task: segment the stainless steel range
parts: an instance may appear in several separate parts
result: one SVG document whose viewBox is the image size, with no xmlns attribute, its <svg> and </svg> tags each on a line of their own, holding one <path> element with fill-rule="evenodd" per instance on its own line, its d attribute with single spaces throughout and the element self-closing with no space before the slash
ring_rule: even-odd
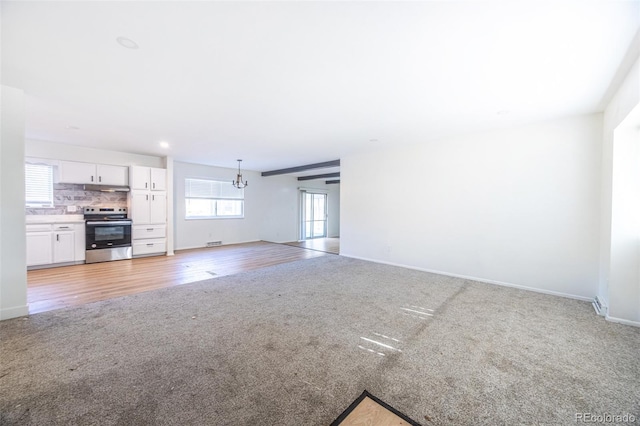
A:
<svg viewBox="0 0 640 426">
<path fill-rule="evenodd" d="M 132 259 L 131 229 L 132 220 L 127 217 L 127 208 L 96 207 L 85 207 L 84 214 L 86 233 L 86 263 L 93 263 L 127 259 Z"/>
</svg>

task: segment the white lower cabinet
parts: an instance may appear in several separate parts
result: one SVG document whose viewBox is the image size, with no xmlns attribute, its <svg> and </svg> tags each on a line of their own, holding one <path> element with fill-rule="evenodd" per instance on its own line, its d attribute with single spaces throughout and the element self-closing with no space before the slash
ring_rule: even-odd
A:
<svg viewBox="0 0 640 426">
<path fill-rule="evenodd" d="M 132 239 L 135 240 L 155 238 L 166 238 L 166 225 L 132 225 Z"/>
<path fill-rule="evenodd" d="M 53 263 L 75 262 L 75 231 L 53 231 Z"/>
<path fill-rule="evenodd" d="M 84 245 L 85 237 L 84 232 L 84 224 L 65 224 L 26 224 L 26 244 L 27 248 L 26 259 L 27 267 L 33 267 L 59 264 L 78 263 L 84 261 L 84 254 L 85 250 Z"/>
<path fill-rule="evenodd" d="M 39 232 L 27 232 L 26 237 L 27 250 L 26 259 L 27 266 L 31 266 L 51 264 L 53 261 L 53 256 L 52 233 L 51 231 Z"/>
<path fill-rule="evenodd" d="M 58 263 L 75 262 L 75 229 L 73 224 L 53 224 L 52 243 L 53 241 L 53 263 Z"/>
<path fill-rule="evenodd" d="M 132 225 L 132 248 L 134 256 L 156 254 L 161 254 L 166 252 L 166 225 Z"/>
<path fill-rule="evenodd" d="M 132 250 L 133 256 L 160 254 L 167 253 L 166 245 L 167 197 L 165 191 L 148 191 L 132 190 L 129 195 L 129 214 L 133 222 L 132 229 Z"/>
<path fill-rule="evenodd" d="M 138 255 L 142 255 L 161 254 L 166 252 L 166 238 L 160 238 L 157 239 L 134 240 L 132 244 L 133 254 L 134 256 Z"/>
</svg>

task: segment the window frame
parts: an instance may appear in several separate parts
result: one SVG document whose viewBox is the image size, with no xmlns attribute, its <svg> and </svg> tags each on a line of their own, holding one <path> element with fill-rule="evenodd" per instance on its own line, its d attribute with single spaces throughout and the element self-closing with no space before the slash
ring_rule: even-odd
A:
<svg viewBox="0 0 640 426">
<path fill-rule="evenodd" d="M 55 208 L 54 186 L 55 174 L 55 166 L 51 164 L 27 161 L 25 164 L 25 187 L 24 191 L 25 195 L 25 208 L 36 208 L 51 209 Z M 42 184 L 48 183 L 48 188 L 38 188 L 41 193 L 47 192 L 49 200 L 30 200 L 28 194 L 28 185 L 30 185 L 39 178 L 33 178 L 29 179 L 28 175 L 28 168 L 31 167 L 44 167 L 48 168 L 48 176 L 43 180 Z"/>
<path fill-rule="evenodd" d="M 233 188 L 242 196 L 235 197 L 220 195 L 211 195 L 207 196 L 201 195 L 190 196 L 190 182 L 192 181 L 209 182 L 212 186 L 220 185 L 220 189 L 224 185 L 232 186 L 231 182 L 227 180 L 222 180 L 213 178 L 191 177 L 185 177 L 184 190 L 184 202 L 185 206 L 184 211 L 184 216 L 185 220 L 208 220 L 231 219 L 245 219 L 245 204 L 244 189 Z M 213 203 L 212 211 L 213 215 L 194 216 L 190 216 L 188 211 L 189 205 L 189 200 L 208 200 Z M 240 206 L 241 214 L 237 215 L 230 215 L 218 214 L 218 201 L 236 201 L 240 202 Z"/>
</svg>

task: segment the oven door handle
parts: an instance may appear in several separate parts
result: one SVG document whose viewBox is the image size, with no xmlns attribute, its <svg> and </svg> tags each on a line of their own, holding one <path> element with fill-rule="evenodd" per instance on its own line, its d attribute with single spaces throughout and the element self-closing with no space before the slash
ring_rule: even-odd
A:
<svg viewBox="0 0 640 426">
<path fill-rule="evenodd" d="M 104 226 L 123 225 L 130 225 L 133 223 L 130 221 L 119 221 L 115 220 L 117 221 L 88 221 L 87 220 L 86 225 L 97 226 Z"/>
</svg>

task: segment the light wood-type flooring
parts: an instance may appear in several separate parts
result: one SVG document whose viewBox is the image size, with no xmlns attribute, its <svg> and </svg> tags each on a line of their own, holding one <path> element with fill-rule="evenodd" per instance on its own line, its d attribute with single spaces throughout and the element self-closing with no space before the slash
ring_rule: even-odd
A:
<svg viewBox="0 0 640 426">
<path fill-rule="evenodd" d="M 289 245 L 313 250 L 321 251 L 334 254 L 339 254 L 340 244 L 340 238 L 327 238 L 318 238 L 300 241 L 296 242 L 291 242 L 285 244 Z"/>
<path fill-rule="evenodd" d="M 410 426 L 410 423 L 409 423 L 391 411 L 387 409 L 368 397 L 365 397 L 349 414 L 343 421 L 338 424 L 341 426 L 360 426 L 364 425 L 377 426 Z"/>
<path fill-rule="evenodd" d="M 280 244 L 261 242 L 250 243 L 208 248 L 178 251 L 174 256 L 158 256 L 91 264 L 76 265 L 27 271 L 29 314 L 68 307 L 156 289 L 184 284 L 288 262 L 326 255 L 326 252 L 311 250 Z"/>
</svg>

